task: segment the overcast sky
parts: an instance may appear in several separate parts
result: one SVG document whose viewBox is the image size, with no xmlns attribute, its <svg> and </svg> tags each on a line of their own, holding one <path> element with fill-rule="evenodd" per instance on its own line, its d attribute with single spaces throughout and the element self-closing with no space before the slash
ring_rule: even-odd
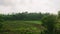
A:
<svg viewBox="0 0 60 34">
<path fill-rule="evenodd" d="M 60 9 L 60 0 L 0 0 L 0 13 L 6 14 L 11 13 L 9 14 L 13 13 L 26 12 L 24 11 L 33 12 L 42 12 L 43 13 L 47 12 L 57 14 L 57 13 Z"/>
</svg>

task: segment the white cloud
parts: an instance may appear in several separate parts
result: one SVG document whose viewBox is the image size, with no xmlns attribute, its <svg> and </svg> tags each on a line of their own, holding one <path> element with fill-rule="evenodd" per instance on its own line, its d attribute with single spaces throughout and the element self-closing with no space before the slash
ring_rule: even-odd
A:
<svg viewBox="0 0 60 34">
<path fill-rule="evenodd" d="M 0 4 L 0 13 L 4 13 L 5 14 L 14 12 L 15 13 L 22 12 L 23 11 L 36 12 L 42 12 L 46 13 L 44 12 L 55 13 L 56 14 L 59 9 L 60 11 L 60 0 L 4 0 L 2 1 L 0 0 L 1 1 Z"/>
</svg>

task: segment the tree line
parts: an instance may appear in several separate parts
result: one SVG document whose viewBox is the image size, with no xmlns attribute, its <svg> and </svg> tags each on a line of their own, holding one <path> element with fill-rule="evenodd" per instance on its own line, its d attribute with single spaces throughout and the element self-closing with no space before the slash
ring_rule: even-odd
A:
<svg viewBox="0 0 60 34">
<path fill-rule="evenodd" d="M 6 15 L 0 14 L 0 20 L 3 20 L 1 21 L 6 20 L 41 20 L 44 16 L 51 15 L 48 13 L 44 13 L 44 14 L 40 12 L 41 13 L 34 13 L 22 12 L 24 13 L 19 13 L 13 14 L 9 15 L 11 14 Z"/>
</svg>

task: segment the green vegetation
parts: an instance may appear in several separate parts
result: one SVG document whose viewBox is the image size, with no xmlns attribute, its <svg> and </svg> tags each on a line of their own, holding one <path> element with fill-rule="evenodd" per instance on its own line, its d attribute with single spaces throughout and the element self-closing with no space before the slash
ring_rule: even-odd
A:
<svg viewBox="0 0 60 34">
<path fill-rule="evenodd" d="M 47 16 L 42 19 L 42 23 L 44 23 L 42 25 L 47 28 L 47 31 L 44 33 L 48 34 L 53 34 L 56 21 L 56 16 L 52 15 L 49 15 Z M 46 33 L 46 32 L 47 32 L 48 33 Z"/>
<path fill-rule="evenodd" d="M 8 14 L 9 15 L 0 14 L 0 34 L 60 34 L 60 12 L 59 10 L 58 15 L 46 13 L 30 13 L 26 12 L 14 14 L 10 14 L 12 15 Z"/>
<path fill-rule="evenodd" d="M 19 33 L 20 34 L 22 32 L 22 33 L 27 33 L 28 34 L 28 33 L 34 33 L 37 34 L 37 33 L 41 33 L 42 30 L 41 30 L 42 28 L 40 23 L 42 23 L 40 21 L 5 21 L 3 22 L 3 27 L 2 30 L 7 30 L 9 32 L 9 31 L 14 33 L 16 32 L 16 34 Z M 36 22 L 34 23 L 34 22 Z M 36 32 L 36 33 L 35 32 Z"/>
</svg>

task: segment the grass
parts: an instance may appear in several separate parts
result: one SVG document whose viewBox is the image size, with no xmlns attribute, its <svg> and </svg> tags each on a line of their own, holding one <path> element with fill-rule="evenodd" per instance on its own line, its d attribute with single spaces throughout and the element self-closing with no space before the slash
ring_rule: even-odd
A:
<svg viewBox="0 0 60 34">
<path fill-rule="evenodd" d="M 3 28 L 4 30 L 8 30 L 11 34 L 12 33 L 18 34 L 16 33 L 22 34 L 20 33 L 26 34 L 24 33 L 29 34 L 29 33 L 32 34 L 34 33 L 35 34 L 39 33 L 40 34 L 40 32 L 43 30 L 41 26 L 42 22 L 40 21 L 4 21 L 3 24 Z"/>
</svg>

